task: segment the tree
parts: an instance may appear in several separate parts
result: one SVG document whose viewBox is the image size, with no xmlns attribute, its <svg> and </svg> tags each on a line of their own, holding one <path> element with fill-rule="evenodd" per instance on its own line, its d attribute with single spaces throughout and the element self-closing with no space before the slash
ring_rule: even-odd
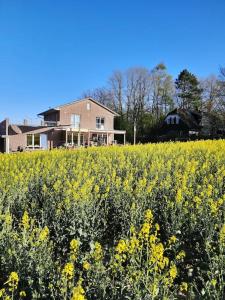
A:
<svg viewBox="0 0 225 300">
<path fill-rule="evenodd" d="M 221 85 L 217 77 L 213 75 L 210 76 L 203 80 L 201 80 L 200 84 L 202 91 L 202 103 L 203 101 L 202 109 L 204 112 L 208 112 L 209 114 L 212 110 L 213 111 L 217 110 L 218 105 L 220 101 L 221 93 Z"/>
<path fill-rule="evenodd" d="M 97 88 L 92 90 L 88 90 L 84 92 L 83 91 L 82 98 L 87 98 L 89 97 L 94 99 L 95 100 L 96 100 L 102 104 L 112 109 L 114 109 L 113 97 L 111 92 L 108 88 L 104 87 L 100 88 Z"/>
<path fill-rule="evenodd" d="M 213 135 L 217 133 L 220 129 L 225 127 L 225 89 L 225 77 L 221 71 L 219 78 L 215 76 L 211 76 L 201 81 L 201 86 L 203 91 L 202 96 L 203 101 L 202 110 L 203 113 L 202 118 L 202 123 L 204 127 L 204 131 L 208 132 Z"/>
<path fill-rule="evenodd" d="M 201 98 L 202 90 L 200 87 L 199 82 L 195 75 L 194 75 L 187 70 L 185 68 L 179 75 L 175 82 L 175 88 L 176 86 L 178 104 L 181 108 L 199 110 L 201 107 L 202 100 Z"/>
<path fill-rule="evenodd" d="M 126 78 L 126 89 L 125 93 L 126 99 L 126 107 L 127 121 L 131 126 L 131 128 L 136 128 L 138 135 L 141 135 L 140 129 L 142 128 L 143 118 L 144 113 L 146 109 L 146 105 L 150 90 L 150 77 L 149 70 L 145 68 L 129 68 L 125 74 Z"/>
<path fill-rule="evenodd" d="M 123 95 L 124 81 L 124 77 L 122 72 L 120 71 L 115 71 L 109 79 L 109 88 L 111 92 L 113 99 L 114 110 L 120 114 L 122 117 L 123 115 Z"/>
<path fill-rule="evenodd" d="M 159 63 L 151 72 L 151 85 L 150 100 L 152 104 L 152 110 L 153 114 L 155 114 L 157 120 L 159 120 L 160 116 L 164 115 L 165 114 L 170 110 L 172 109 L 173 105 L 174 87 L 172 78 L 167 72 L 166 66 L 162 63 Z"/>
</svg>

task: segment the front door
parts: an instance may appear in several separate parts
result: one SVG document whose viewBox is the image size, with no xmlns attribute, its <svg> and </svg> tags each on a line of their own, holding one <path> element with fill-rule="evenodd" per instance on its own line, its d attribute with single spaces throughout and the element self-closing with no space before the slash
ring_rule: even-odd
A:
<svg viewBox="0 0 225 300">
<path fill-rule="evenodd" d="M 40 134 L 40 145 L 42 149 L 48 149 L 48 145 L 47 134 Z"/>
</svg>

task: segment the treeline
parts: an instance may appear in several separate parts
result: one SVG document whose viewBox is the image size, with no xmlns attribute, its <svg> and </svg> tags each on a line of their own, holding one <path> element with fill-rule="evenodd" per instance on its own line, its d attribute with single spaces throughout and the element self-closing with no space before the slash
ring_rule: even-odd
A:
<svg viewBox="0 0 225 300">
<path fill-rule="evenodd" d="M 117 129 L 126 129 L 128 141 L 133 142 L 134 128 L 136 128 L 137 141 L 144 142 L 150 140 L 151 137 L 157 135 L 163 119 L 167 113 L 177 107 L 185 109 L 196 110 L 201 112 L 207 114 L 212 124 L 212 131 L 225 126 L 225 68 L 220 68 L 218 76 L 210 76 L 204 79 L 200 79 L 186 69 L 180 72 L 180 73 L 175 81 L 168 71 L 164 63 L 160 63 L 152 69 L 142 68 L 144 67 L 133 68 L 123 71 L 115 71 L 110 77 L 104 87 L 99 87 L 93 90 L 85 91 L 81 97 L 92 97 L 117 112 L 121 116 L 115 120 L 115 125 Z"/>
</svg>

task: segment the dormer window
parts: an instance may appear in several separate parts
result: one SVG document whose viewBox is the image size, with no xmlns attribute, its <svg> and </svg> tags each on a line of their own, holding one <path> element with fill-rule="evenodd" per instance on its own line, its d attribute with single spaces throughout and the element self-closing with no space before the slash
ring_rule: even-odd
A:
<svg viewBox="0 0 225 300">
<path fill-rule="evenodd" d="M 167 116 L 166 120 L 165 120 L 168 125 L 171 124 L 179 124 L 180 118 L 178 115 L 170 115 L 168 116 Z"/>
</svg>

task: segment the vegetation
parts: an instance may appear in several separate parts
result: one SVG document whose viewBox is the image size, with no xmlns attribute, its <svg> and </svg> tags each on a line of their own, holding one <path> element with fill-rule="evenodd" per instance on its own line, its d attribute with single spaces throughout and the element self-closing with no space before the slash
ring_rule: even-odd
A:
<svg viewBox="0 0 225 300">
<path fill-rule="evenodd" d="M 0 155 L 0 229 L 0 251 L 1 255 L 0 272 L 0 299 L 175 299 L 224 299 L 225 251 L 225 141 L 206 141 L 204 142 L 174 143 L 104 148 L 92 148 L 73 151 L 63 150 L 5 155 Z"/>
<path fill-rule="evenodd" d="M 177 80 L 175 82 L 176 87 L 177 91 L 177 95 L 179 100 L 179 106 L 182 108 L 195 110 L 199 110 L 201 107 L 201 97 L 202 91 L 200 87 L 199 88 L 199 83 L 196 77 L 192 74 L 186 70 L 183 70 L 179 75 Z"/>
<path fill-rule="evenodd" d="M 127 140 L 132 143 L 134 139 L 134 127 L 136 127 L 137 133 L 137 141 L 145 142 L 154 140 L 155 136 L 159 135 L 159 129 L 166 114 L 176 107 L 193 110 L 200 110 L 203 116 L 209 119 L 207 131 L 209 135 L 215 135 L 219 129 L 225 129 L 225 69 L 221 68 L 219 76 L 210 76 L 204 79 L 200 78 L 186 70 L 181 71 L 176 80 L 174 80 L 163 63 L 160 63 L 152 69 L 142 68 L 131 68 L 127 70 L 114 72 L 110 77 L 105 87 L 84 92 L 82 96 L 88 97 L 92 97 L 119 113 L 120 117 L 116 121 L 116 129 L 126 129 L 127 133 Z"/>
</svg>

